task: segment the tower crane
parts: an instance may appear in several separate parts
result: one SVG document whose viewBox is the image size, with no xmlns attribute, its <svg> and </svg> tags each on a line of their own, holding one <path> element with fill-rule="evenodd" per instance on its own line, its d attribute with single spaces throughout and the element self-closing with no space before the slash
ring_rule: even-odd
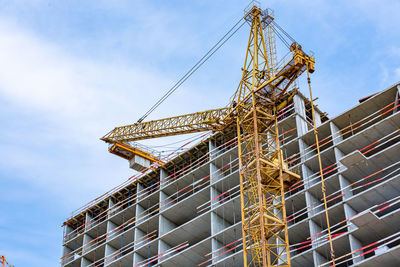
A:
<svg viewBox="0 0 400 267">
<path fill-rule="evenodd" d="M 5 258 L 5 256 L 1 255 L 0 256 L 0 262 L 2 265 L 2 267 L 3 267 L 7 266 L 4 264 L 9 264 Z"/>
<path fill-rule="evenodd" d="M 100 139 L 113 146 L 121 148 L 128 142 L 160 137 L 170 136 L 205 131 L 232 131 L 237 133 L 238 142 L 241 214 L 242 222 L 243 256 L 245 266 L 291 266 L 284 194 L 288 188 L 299 180 L 300 176 L 288 169 L 288 165 L 284 162 L 279 140 L 277 112 L 286 106 L 294 94 L 292 87 L 297 78 L 304 72 L 313 73 L 315 60 L 313 56 L 307 55 L 299 44 L 295 42 L 290 43 L 290 57 L 278 65 L 276 61 L 275 43 L 273 26 L 274 17 L 270 9 L 264 10 L 254 4 L 246 13 L 244 19 L 250 26 L 247 50 L 241 80 L 233 98 L 232 104 L 227 107 L 162 119 L 135 123 L 125 126 L 117 127 Z"/>
</svg>

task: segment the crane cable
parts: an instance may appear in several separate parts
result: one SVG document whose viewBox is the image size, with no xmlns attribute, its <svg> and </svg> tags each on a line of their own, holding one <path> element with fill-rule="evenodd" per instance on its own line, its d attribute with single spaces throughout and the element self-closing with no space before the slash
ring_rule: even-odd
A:
<svg viewBox="0 0 400 267">
<path fill-rule="evenodd" d="M 274 21 L 272 21 L 272 24 L 276 27 L 285 35 L 286 35 L 286 36 L 292 43 L 295 42 L 296 42 L 294 38 L 293 38 L 281 27 Z"/>
<path fill-rule="evenodd" d="M 285 41 L 285 36 L 293 43 L 297 43 L 294 38 L 293 38 L 281 27 L 274 21 L 270 24 L 272 29 L 274 32 L 287 48 L 290 48 L 290 45 L 286 39 Z"/>
<path fill-rule="evenodd" d="M 289 44 L 284 38 L 273 25 L 272 27 L 271 27 L 274 32 L 279 38 L 288 49 L 290 46 Z"/>
<path fill-rule="evenodd" d="M 199 68 L 214 54 L 244 25 L 246 21 L 241 17 L 239 21 L 206 53 L 190 70 L 185 73 L 185 75 L 180 78 L 159 100 L 140 118 L 139 118 L 137 122 L 140 123 L 150 114 L 176 90 L 181 85 Z M 242 24 L 239 23 L 242 22 Z"/>
</svg>

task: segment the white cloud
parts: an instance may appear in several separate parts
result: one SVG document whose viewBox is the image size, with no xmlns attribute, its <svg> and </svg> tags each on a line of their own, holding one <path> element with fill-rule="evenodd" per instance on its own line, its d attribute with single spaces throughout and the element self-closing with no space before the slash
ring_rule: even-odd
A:
<svg viewBox="0 0 400 267">
<path fill-rule="evenodd" d="M 64 56 L 61 51 L 49 44 L 42 42 L 27 32 L 23 31 L 3 20 L 0 24 L 0 62 L 0 93 L 7 99 L 24 107 L 47 112 L 53 116 L 68 117 L 77 117 L 81 114 L 87 112 L 92 112 L 98 108 L 101 100 L 95 93 L 90 82 L 85 76 L 85 63 L 78 60 L 74 61 Z M 95 106 L 89 107 L 87 103 L 95 103 Z"/>
<path fill-rule="evenodd" d="M 3 20 L 0 24 L 0 79 L 0 93 L 7 99 L 24 107 L 45 112 L 52 117 L 59 117 L 59 119 L 79 119 L 84 120 L 94 115 L 115 115 L 103 111 L 107 110 L 113 113 L 123 112 L 123 107 L 133 103 L 127 99 L 125 95 L 118 94 L 112 86 L 114 82 L 120 80 L 116 85 L 121 85 L 121 79 L 132 85 L 126 87 L 133 88 L 131 96 L 141 90 L 149 89 L 150 85 L 144 82 L 152 80 L 152 86 L 157 86 L 157 81 L 162 82 L 162 76 L 145 72 L 138 68 L 119 66 L 119 71 L 115 70 L 115 65 L 98 62 L 91 62 L 69 56 L 66 52 L 51 44 L 38 39 L 29 33 Z M 135 107 L 138 111 L 141 106 Z"/>
<path fill-rule="evenodd" d="M 13 170 L 16 177 L 23 177 L 30 183 L 40 185 L 48 191 L 67 198 L 76 194 L 78 201 L 82 198 L 81 193 L 86 190 L 99 188 L 108 189 L 126 177 L 121 174 L 129 171 L 116 171 L 114 180 L 110 179 L 112 172 L 112 162 L 107 169 L 107 155 L 106 145 L 97 140 L 100 136 L 121 122 L 131 122 L 137 117 L 132 115 L 144 109 L 151 101 L 138 96 L 163 89 L 163 84 L 168 82 L 159 74 L 131 66 L 117 66 L 113 63 L 98 62 L 77 58 L 49 42 L 39 39 L 29 32 L 3 19 L 0 22 L 0 97 L 21 114 L 15 112 L 5 119 L 12 121 L 23 117 L 29 120 L 15 122 L 19 127 L 3 127 L 1 134 L 5 138 L 0 144 L 2 154 L 0 164 L 5 168 Z M 75 150 L 77 159 L 70 158 L 66 153 L 73 153 Z M 91 173 L 94 177 L 86 177 Z"/>
<path fill-rule="evenodd" d="M 98 138 L 116 126 L 134 122 L 172 83 L 172 79 L 165 78 L 162 73 L 141 67 L 139 62 L 134 65 L 126 65 L 115 62 L 105 62 L 76 57 L 68 50 L 38 37 L 27 30 L 3 18 L 0 22 L 0 98 L 5 99 L 18 113 L 10 114 L 9 120 L 19 120 L 22 116 L 26 121 L 16 121 L 17 127 L 6 127 L 0 134 L 4 139 L 0 144 L 0 153 L 5 153 L 0 158 L 0 166 L 14 172 L 15 177 L 42 188 L 50 194 L 56 195 L 66 203 L 75 207 L 115 186 L 129 177 L 132 173 L 124 160 L 108 154 L 106 147 Z M 175 93 L 158 112 L 157 117 L 204 109 L 204 103 L 219 106 L 218 99 L 214 100 L 215 105 L 204 99 L 208 98 L 199 90 L 192 90 L 186 86 Z"/>
<path fill-rule="evenodd" d="M 0 20 L 0 96 L 26 111 L 38 116 L 42 116 L 56 124 L 61 131 L 57 133 L 71 143 L 85 144 L 88 140 L 84 137 L 93 138 L 93 134 L 104 133 L 117 124 L 132 122 L 144 111 L 171 82 L 160 73 L 134 66 L 130 66 L 109 62 L 99 62 L 77 58 L 69 53 L 50 43 L 39 39 L 30 33 L 4 20 Z M 74 130 L 80 130 L 77 134 Z M 74 132 L 79 136 L 74 136 Z"/>
<path fill-rule="evenodd" d="M 156 69 L 145 69 L 140 61 L 135 65 L 125 65 L 118 62 L 104 62 L 74 57 L 70 51 L 38 38 L 29 32 L 4 19 L 0 19 L 0 95 L 23 108 L 38 112 L 44 112 L 47 117 L 57 121 L 64 120 L 63 124 L 73 122 L 75 127 L 92 128 L 107 130 L 103 124 L 114 125 L 120 121 L 125 123 L 132 122 L 162 94 L 165 89 L 172 85 L 172 77 L 165 78 L 163 74 Z M 183 100 L 187 98 L 188 90 L 183 88 L 177 94 L 176 100 L 181 101 L 180 108 L 190 107 Z M 179 110 L 177 105 L 170 105 L 175 111 Z M 170 41 L 165 36 L 164 46 Z M 164 34 L 168 35 L 165 28 L 163 30 Z M 157 30 L 153 35 L 159 35 Z M 171 40 L 172 44 L 178 40 Z"/>
</svg>

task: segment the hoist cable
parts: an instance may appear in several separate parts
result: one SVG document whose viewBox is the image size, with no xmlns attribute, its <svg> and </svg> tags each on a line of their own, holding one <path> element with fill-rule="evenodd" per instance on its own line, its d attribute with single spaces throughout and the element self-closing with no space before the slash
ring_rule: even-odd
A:
<svg viewBox="0 0 400 267">
<path fill-rule="evenodd" d="M 295 42 L 296 42 L 287 32 L 274 21 L 272 21 L 273 25 L 279 29 L 292 43 Z"/>
<path fill-rule="evenodd" d="M 214 54 L 244 25 L 245 21 L 243 21 L 242 23 L 243 18 L 242 17 L 222 38 L 210 49 L 208 51 L 190 70 L 185 73 L 185 75 L 180 78 L 177 83 L 174 84 L 156 103 L 136 122 L 140 123 L 161 104 L 167 98 L 184 82 L 199 68 Z"/>
<path fill-rule="evenodd" d="M 290 48 L 290 45 L 289 44 L 285 39 L 279 32 L 275 27 L 274 25 L 271 27 L 274 32 L 278 37 L 284 44 L 287 48 Z"/>
</svg>

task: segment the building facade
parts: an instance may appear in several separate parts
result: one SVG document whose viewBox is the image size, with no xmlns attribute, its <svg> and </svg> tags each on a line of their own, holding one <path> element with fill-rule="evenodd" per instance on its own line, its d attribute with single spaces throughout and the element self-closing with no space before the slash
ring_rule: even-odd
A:
<svg viewBox="0 0 400 267">
<path fill-rule="evenodd" d="M 108 266 L 243 266 L 240 196 L 237 143 L 234 133 L 227 132 L 209 136 L 185 152 L 177 156 L 161 167 L 151 169 L 139 176 L 131 179 L 80 209 L 64 223 L 63 251 L 61 266 L 69 267 Z M 400 266 L 400 116 L 399 83 L 381 92 L 361 100 L 359 105 L 331 119 L 316 108 L 316 113 L 328 207 L 334 249 L 337 266 Z M 285 195 L 292 266 L 330 266 L 330 254 L 318 161 L 313 130 L 310 101 L 299 92 L 289 105 L 278 114 L 280 137 L 284 157 L 290 169 L 300 174 L 303 179 L 291 187 Z"/>
</svg>

